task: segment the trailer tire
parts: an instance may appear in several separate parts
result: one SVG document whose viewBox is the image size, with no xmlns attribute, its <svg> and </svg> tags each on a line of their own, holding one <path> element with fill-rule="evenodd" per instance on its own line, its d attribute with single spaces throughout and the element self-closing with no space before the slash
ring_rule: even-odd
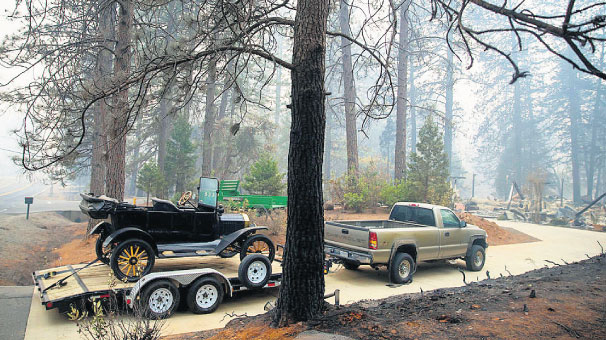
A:
<svg viewBox="0 0 606 340">
<path fill-rule="evenodd" d="M 144 317 L 155 320 L 167 318 L 172 314 L 179 304 L 180 297 L 179 290 L 170 280 L 158 280 L 145 287 L 141 296 L 140 306 Z"/>
<path fill-rule="evenodd" d="M 238 271 L 238 277 L 244 286 L 250 289 L 258 289 L 264 287 L 270 279 L 272 271 L 271 261 L 267 257 L 260 254 L 253 254 L 246 256 L 239 266 Z"/>
<path fill-rule="evenodd" d="M 155 262 L 155 254 L 152 246 L 148 243 L 140 239 L 128 239 L 121 242 L 116 247 L 111 253 L 110 265 L 116 277 L 121 280 L 125 280 L 129 282 L 134 282 L 151 271 Z M 139 263 L 145 261 L 145 266 L 141 270 Z M 130 274 L 132 268 L 133 275 Z"/>
<path fill-rule="evenodd" d="M 269 262 L 273 262 L 275 255 L 275 247 L 273 243 L 267 236 L 261 234 L 257 234 L 249 237 L 244 240 L 240 253 L 240 260 L 242 261 L 247 256 L 251 254 L 259 254 L 265 256 L 269 259 Z"/>
<path fill-rule="evenodd" d="M 389 267 L 390 281 L 397 284 L 408 283 L 412 281 L 412 277 L 415 270 L 415 262 L 413 258 L 410 254 L 402 252 L 398 252 L 393 258 L 391 262 Z"/>
<path fill-rule="evenodd" d="M 187 296 L 187 303 L 190 311 L 196 314 L 205 314 L 214 312 L 222 302 L 224 295 L 223 285 L 214 277 L 207 276 L 199 279 L 190 286 Z"/>
</svg>

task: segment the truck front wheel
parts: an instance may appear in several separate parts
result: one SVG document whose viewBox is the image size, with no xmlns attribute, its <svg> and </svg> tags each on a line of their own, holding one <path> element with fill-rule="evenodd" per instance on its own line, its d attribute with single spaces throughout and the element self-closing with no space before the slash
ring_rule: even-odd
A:
<svg viewBox="0 0 606 340">
<path fill-rule="evenodd" d="M 479 271 L 483 268 L 485 261 L 485 248 L 478 244 L 472 246 L 471 250 L 465 258 L 466 264 L 467 269 L 471 271 Z"/>
<path fill-rule="evenodd" d="M 415 268 L 415 262 L 411 255 L 407 253 L 397 253 L 392 260 L 389 269 L 390 277 L 390 281 L 398 284 L 411 282 L 412 278 Z"/>
</svg>

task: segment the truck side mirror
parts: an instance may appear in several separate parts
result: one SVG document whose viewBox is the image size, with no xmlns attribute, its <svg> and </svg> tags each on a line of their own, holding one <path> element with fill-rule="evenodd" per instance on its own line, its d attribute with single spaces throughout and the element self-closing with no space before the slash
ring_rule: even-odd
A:
<svg viewBox="0 0 606 340">
<path fill-rule="evenodd" d="M 460 221 L 460 227 L 462 228 L 466 227 L 467 224 L 466 221 Z"/>
</svg>

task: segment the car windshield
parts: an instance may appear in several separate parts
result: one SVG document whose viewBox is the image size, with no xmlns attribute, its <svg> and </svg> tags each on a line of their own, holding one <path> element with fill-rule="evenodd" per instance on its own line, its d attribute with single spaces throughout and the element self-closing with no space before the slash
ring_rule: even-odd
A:
<svg viewBox="0 0 606 340">
<path fill-rule="evenodd" d="M 404 222 L 411 222 L 424 225 L 431 226 L 435 226 L 435 221 L 433 211 L 430 209 L 418 207 L 409 206 L 401 205 L 396 205 L 392 210 L 389 219 L 392 220 Z"/>
</svg>

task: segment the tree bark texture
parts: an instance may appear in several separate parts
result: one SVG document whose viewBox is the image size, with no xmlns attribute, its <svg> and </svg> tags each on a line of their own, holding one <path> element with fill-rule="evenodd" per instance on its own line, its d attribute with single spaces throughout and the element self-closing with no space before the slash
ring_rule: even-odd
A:
<svg viewBox="0 0 606 340">
<path fill-rule="evenodd" d="M 357 138 L 356 111 L 355 107 L 356 93 L 354 84 L 351 47 L 351 43 L 348 39 L 341 37 L 342 58 L 343 72 L 344 96 L 346 131 L 347 167 L 349 174 L 357 174 L 358 170 L 358 151 Z M 345 0 L 341 0 L 339 17 L 341 33 L 351 37 L 349 21 L 349 5 Z"/>
<path fill-rule="evenodd" d="M 411 2 L 407 1 L 400 6 L 400 29 L 398 49 L 397 84 L 396 115 L 396 136 L 394 158 L 394 178 L 398 180 L 405 178 L 406 164 L 406 128 L 407 84 L 407 72 L 409 40 L 408 28 L 409 24 L 407 11 Z"/>
<path fill-rule="evenodd" d="M 292 116 L 288 162 L 288 221 L 283 269 L 283 279 L 278 300 L 276 318 L 278 325 L 285 325 L 291 322 L 308 320 L 320 314 L 323 303 L 324 288 L 323 261 L 323 210 L 322 171 L 325 130 L 325 92 L 324 85 L 326 34 L 328 10 L 328 0 L 300 0 L 297 4 L 294 31 L 293 62 L 294 68 L 291 72 L 292 85 Z"/>
<path fill-rule="evenodd" d="M 454 85 L 453 74 L 454 72 L 453 53 L 447 45 L 447 64 L 446 69 L 445 104 L 444 134 L 444 145 L 448 160 L 449 173 L 452 174 L 452 155 L 453 133 L 453 97 Z"/>
<path fill-rule="evenodd" d="M 105 194 L 105 179 L 107 148 L 106 123 L 106 119 L 109 108 L 105 98 L 97 102 L 93 110 L 93 130 L 91 164 L 90 192 L 99 195 Z M 93 74 L 95 86 L 101 88 L 106 87 L 107 75 L 111 73 L 111 67 L 112 57 L 110 52 L 111 48 L 111 41 L 114 40 L 112 27 L 114 24 L 111 11 L 113 7 L 98 0 L 96 3 L 98 26 L 98 38 L 103 41 L 102 45 L 105 49 L 100 49 L 97 56 L 97 60 L 94 75 Z M 89 219 L 87 230 L 91 230 L 97 220 Z"/>
<path fill-rule="evenodd" d="M 210 176 L 212 171 L 211 167 L 212 161 L 212 134 L 215 123 L 215 105 L 214 103 L 215 99 L 216 77 L 216 59 L 211 59 L 209 63 L 208 70 L 207 87 L 206 98 L 205 115 L 203 131 L 202 169 L 202 176 Z"/>
<path fill-rule="evenodd" d="M 124 197 L 125 177 L 125 164 L 126 138 L 128 118 L 128 88 L 124 87 L 116 94 L 108 126 L 108 158 L 106 176 L 106 195 L 122 201 Z M 118 83 L 127 78 L 130 71 L 131 51 L 131 42 L 133 15 L 133 5 L 131 0 L 124 0 L 119 3 L 119 10 L 114 69 L 114 74 Z"/>
</svg>

